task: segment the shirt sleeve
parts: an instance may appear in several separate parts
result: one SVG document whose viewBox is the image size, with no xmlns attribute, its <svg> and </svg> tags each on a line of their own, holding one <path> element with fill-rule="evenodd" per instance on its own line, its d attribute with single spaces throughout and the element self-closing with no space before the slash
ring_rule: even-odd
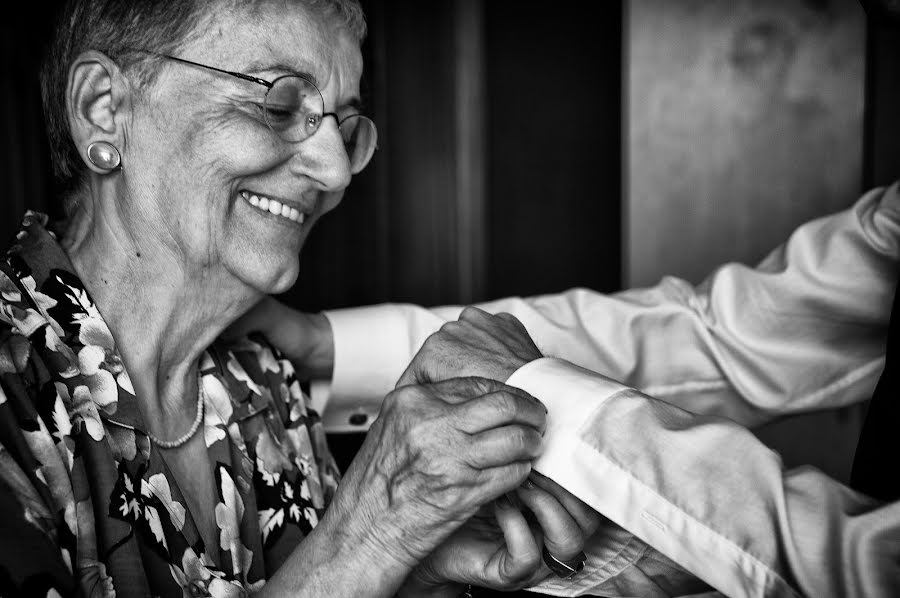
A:
<svg viewBox="0 0 900 598">
<path fill-rule="evenodd" d="M 869 191 L 849 209 L 800 226 L 789 239 L 754 268 L 736 262 L 722 266 L 697 286 L 669 276 L 655 286 L 607 295 L 584 289 L 531 298 L 509 298 L 478 305 L 490 312 L 508 311 L 521 320 L 545 355 L 560 358 L 615 379 L 691 412 L 724 416 L 750 427 L 784 414 L 841 406 L 869 398 L 883 366 L 883 355 L 900 244 L 900 194 L 896 185 Z M 390 390 L 426 338 L 446 321 L 457 318 L 462 308 L 451 306 L 431 309 L 399 303 L 326 312 L 335 333 L 335 362 L 332 386 L 316 384 L 312 393 L 329 431 L 364 430 L 377 413 L 383 396 Z"/>
<path fill-rule="evenodd" d="M 778 456 L 744 428 L 725 418 L 693 414 L 570 363 L 545 357 L 520 368 L 508 381 L 542 400 L 549 409 L 544 451 L 534 468 L 553 479 L 601 513 L 727 596 L 853 596 L 884 597 L 900 595 L 900 503 L 883 503 L 854 492 L 812 468 L 784 471 Z M 548 589 L 559 595 L 573 595 L 592 590 L 576 578 L 577 587 L 554 581 Z"/>
</svg>

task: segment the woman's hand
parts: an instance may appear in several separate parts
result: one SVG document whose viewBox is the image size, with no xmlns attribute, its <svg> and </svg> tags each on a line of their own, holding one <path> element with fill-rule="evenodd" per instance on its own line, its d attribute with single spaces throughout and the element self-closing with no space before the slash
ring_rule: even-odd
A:
<svg viewBox="0 0 900 598">
<path fill-rule="evenodd" d="M 587 540 L 597 529 L 602 517 L 585 503 L 551 480 L 534 471 L 531 475 L 515 492 L 515 502 L 504 496 L 494 502 L 493 508 L 483 508 L 417 567 L 407 580 L 400 595 L 410 597 L 420 595 L 436 596 L 440 595 L 457 596 L 463 583 L 506 591 L 534 586 L 551 574 L 551 570 L 542 563 L 542 547 L 561 560 L 571 560 L 581 553 Z"/>
<path fill-rule="evenodd" d="M 448 322 L 427 339 L 399 379 L 397 386 L 418 382 L 422 383 L 433 382 L 460 376 L 480 376 L 505 382 L 520 367 L 543 356 L 521 322 L 511 314 L 503 313 L 493 315 L 475 307 L 467 307 L 461 313 L 457 321 Z"/>
<path fill-rule="evenodd" d="M 372 550 L 383 561 L 395 559 L 410 570 L 475 514 L 479 507 L 519 486 L 529 474 L 531 461 L 539 454 L 546 413 L 544 406 L 525 392 L 492 380 L 464 377 L 428 385 L 401 387 L 387 396 L 378 419 L 374 423 L 342 482 L 325 518 L 334 518 L 343 535 L 351 535 L 363 550 Z"/>
<path fill-rule="evenodd" d="M 478 512 L 419 565 L 407 579 L 398 595 L 402 598 L 412 598 L 418 596 L 457 596 L 465 584 L 507 591 L 529 586 L 538 582 L 548 573 L 541 570 L 541 530 L 535 525 L 529 524 L 520 508 L 504 495 Z"/>
<path fill-rule="evenodd" d="M 291 361 L 298 374 L 304 378 L 331 378 L 334 362 L 334 340 L 330 322 L 322 313 L 308 313 L 295 310 L 269 296 L 265 296 L 260 302 L 230 326 L 222 336 L 228 339 L 237 339 L 253 332 L 261 332 Z"/>
</svg>

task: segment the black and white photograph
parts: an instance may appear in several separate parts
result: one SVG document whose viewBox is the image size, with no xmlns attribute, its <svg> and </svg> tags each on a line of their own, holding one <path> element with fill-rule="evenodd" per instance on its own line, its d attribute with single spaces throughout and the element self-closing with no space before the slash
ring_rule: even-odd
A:
<svg viewBox="0 0 900 598">
<path fill-rule="evenodd" d="M 145 0 L 53 0 L 8 4 L 0 28 L 0 598 L 522 598 L 552 596 L 607 598 L 899 598 L 900 578 L 900 0 Z"/>
</svg>

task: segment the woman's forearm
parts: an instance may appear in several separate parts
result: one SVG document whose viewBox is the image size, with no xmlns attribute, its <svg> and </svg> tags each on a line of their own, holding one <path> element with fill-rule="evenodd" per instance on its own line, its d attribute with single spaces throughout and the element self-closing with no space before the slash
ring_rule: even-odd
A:
<svg viewBox="0 0 900 598">
<path fill-rule="evenodd" d="M 280 598 L 289 596 L 293 598 L 356 598 L 360 596 L 379 598 L 393 596 L 409 574 L 411 567 L 380 546 L 375 538 L 369 538 L 355 532 L 360 526 L 349 525 L 340 510 L 329 509 L 319 524 L 292 553 L 256 596 L 260 598 Z"/>
</svg>

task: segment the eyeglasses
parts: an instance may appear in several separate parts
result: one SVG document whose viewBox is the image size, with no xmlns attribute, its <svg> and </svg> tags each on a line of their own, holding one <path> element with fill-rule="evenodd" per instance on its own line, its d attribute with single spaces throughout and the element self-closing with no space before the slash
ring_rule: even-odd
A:
<svg viewBox="0 0 900 598">
<path fill-rule="evenodd" d="M 308 79 L 300 75 L 284 75 L 270 81 L 241 73 L 229 71 L 169 55 L 147 52 L 166 59 L 210 70 L 262 85 L 267 88 L 261 108 L 266 125 L 283 140 L 292 143 L 302 141 L 315 134 L 326 117 L 331 116 L 337 122 L 350 163 L 351 174 L 357 174 L 368 164 L 377 148 L 377 131 L 374 121 L 361 114 L 353 114 L 340 118 L 336 113 L 324 111 L 324 99 L 318 88 Z"/>
</svg>

